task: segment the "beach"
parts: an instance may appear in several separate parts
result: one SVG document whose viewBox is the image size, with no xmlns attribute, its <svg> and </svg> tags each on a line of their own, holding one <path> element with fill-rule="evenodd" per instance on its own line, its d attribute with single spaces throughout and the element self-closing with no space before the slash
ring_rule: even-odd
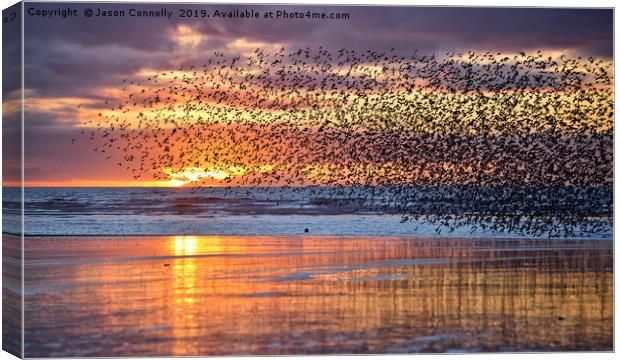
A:
<svg viewBox="0 0 620 360">
<path fill-rule="evenodd" d="M 284 354 L 542 351 L 613 351 L 613 242 L 609 240 L 500 239 L 480 238 L 318 236 L 165 236 L 27 236 L 25 242 L 25 353 L 27 357 Z"/>
</svg>

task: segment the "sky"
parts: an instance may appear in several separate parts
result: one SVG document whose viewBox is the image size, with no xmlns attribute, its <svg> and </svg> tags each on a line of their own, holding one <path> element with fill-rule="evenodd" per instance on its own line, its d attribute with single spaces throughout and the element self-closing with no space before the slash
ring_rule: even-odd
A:
<svg viewBox="0 0 620 360">
<path fill-rule="evenodd" d="M 231 54 L 245 54 L 257 48 L 265 49 L 319 47 L 328 49 L 385 50 L 395 48 L 397 53 L 407 54 L 416 51 L 427 54 L 464 51 L 533 52 L 539 50 L 576 56 L 594 56 L 610 60 L 613 52 L 613 10 L 518 8 L 463 8 L 401 7 L 253 6 L 106 4 L 98 5 L 88 4 L 26 3 L 25 27 L 25 182 L 31 186 L 110 186 L 171 185 L 175 182 L 144 179 L 139 183 L 132 180 L 130 172 L 105 159 L 106 155 L 92 151 L 92 144 L 86 141 L 71 142 L 83 128 L 81 124 L 86 110 L 97 111 L 97 106 L 118 93 L 122 81 L 150 71 L 165 71 L 176 67 L 200 64 L 215 51 Z M 277 19 L 180 19 L 176 15 L 180 8 L 230 11 L 235 9 L 276 10 L 349 13 L 349 20 Z M 8 76 L 3 85 L 4 100 L 5 184 L 15 184 L 14 170 L 19 167 L 15 151 L 18 147 L 19 125 L 17 107 L 19 84 L 15 77 Z M 163 7 L 176 13 L 172 18 L 100 17 L 84 17 L 85 8 L 108 10 L 157 10 Z M 28 11 L 63 9 L 69 7 L 77 10 L 79 16 L 67 18 L 30 16 Z M 4 39 L 6 59 L 19 48 L 6 46 L 11 42 Z M 78 104 L 86 104 L 85 109 L 77 109 Z"/>
</svg>

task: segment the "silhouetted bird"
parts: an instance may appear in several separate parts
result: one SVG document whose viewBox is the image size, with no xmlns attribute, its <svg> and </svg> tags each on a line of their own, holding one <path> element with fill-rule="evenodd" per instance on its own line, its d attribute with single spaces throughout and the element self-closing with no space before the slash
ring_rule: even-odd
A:
<svg viewBox="0 0 620 360">
<path fill-rule="evenodd" d="M 402 214 L 402 221 L 423 221 L 437 225 L 437 233 L 465 226 L 475 231 L 516 232 L 539 236 L 572 236 L 610 227 L 613 211 L 613 85 L 611 61 L 591 57 L 586 60 L 553 55 L 521 52 L 514 54 L 468 52 L 439 55 L 372 50 L 328 49 L 320 47 L 270 52 L 258 48 L 251 56 L 231 56 L 216 52 L 200 66 L 183 66 L 122 82 L 123 97 L 106 100 L 99 115 L 85 124 L 94 130 L 82 133 L 95 143 L 95 150 L 114 157 L 118 165 L 130 171 L 134 179 L 162 179 L 196 169 L 198 175 L 185 176 L 197 188 L 215 181 L 234 187 L 260 188 L 269 187 L 273 198 L 320 187 L 322 196 L 314 200 L 319 207 L 351 211 Z"/>
</svg>

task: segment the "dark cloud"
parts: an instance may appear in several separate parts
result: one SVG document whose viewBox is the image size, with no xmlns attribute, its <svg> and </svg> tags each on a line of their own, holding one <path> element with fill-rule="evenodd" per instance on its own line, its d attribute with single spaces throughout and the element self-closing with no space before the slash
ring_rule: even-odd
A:
<svg viewBox="0 0 620 360">
<path fill-rule="evenodd" d="M 21 19 L 16 15 L 19 8 L 19 3 L 8 8 L 3 11 L 3 18 L 14 18 L 3 25 L 2 44 L 2 70 L 3 78 L 2 82 L 3 100 L 6 101 L 8 96 L 12 95 L 15 91 L 20 89 L 21 85 L 21 39 L 19 35 L 21 28 Z"/>
<path fill-rule="evenodd" d="M 26 8 L 50 10 L 69 7 L 78 9 L 79 16 L 72 18 L 40 18 L 26 15 L 25 24 L 26 86 L 29 96 L 49 98 L 84 97 L 103 100 L 100 87 L 119 87 L 121 80 L 145 68 L 164 70 L 181 65 L 200 64 L 214 51 L 228 51 L 227 45 L 236 39 L 245 38 L 248 42 L 280 43 L 290 49 L 310 47 L 387 50 L 393 48 L 403 54 L 410 54 L 416 49 L 423 53 L 446 51 L 486 50 L 512 52 L 542 49 L 567 49 L 586 56 L 613 57 L 613 10 L 593 9 L 491 8 L 410 7 L 379 7 L 363 6 L 339 7 L 317 6 L 236 6 L 163 4 L 153 5 L 131 4 L 96 4 L 98 8 L 125 10 L 136 8 L 144 10 L 164 8 L 204 9 L 213 10 L 256 9 L 262 12 L 276 10 L 349 13 L 351 19 L 334 21 L 316 20 L 215 19 L 109 18 L 87 18 L 82 15 L 84 9 L 96 6 L 92 4 L 27 3 Z M 87 164 L 101 164 L 92 152 L 76 152 L 82 145 L 71 147 L 70 140 L 75 129 L 71 130 L 74 119 L 63 118 L 63 113 L 27 113 L 29 126 L 26 141 L 30 144 L 28 158 L 33 164 L 43 163 L 59 177 L 63 174 L 87 174 L 93 170 Z M 183 52 L 171 36 L 180 25 L 186 25 L 206 36 L 193 52 Z M 7 94 L 19 84 L 17 76 L 12 76 L 3 90 Z M 13 45 L 3 56 L 15 56 L 19 47 Z M 5 67 L 4 74 L 19 74 Z M 64 161 L 71 156 L 72 162 Z"/>
<path fill-rule="evenodd" d="M 124 47 L 115 47 L 111 45 L 92 47 L 76 44 L 59 44 L 55 46 L 46 46 L 44 42 L 35 40 L 26 44 L 25 55 L 25 78 L 26 88 L 36 90 L 39 96 L 56 96 L 60 94 L 64 96 L 87 95 L 89 90 L 99 86 L 116 86 L 126 77 L 145 67 L 159 68 L 169 64 L 169 56 L 148 54 L 135 49 Z"/>
<path fill-rule="evenodd" d="M 179 5 L 97 4 L 98 8 L 125 10 L 136 8 L 150 10 L 165 7 L 169 9 L 202 9 L 226 11 L 248 8 L 264 12 L 276 10 L 350 13 L 350 19 L 333 21 L 302 19 L 293 20 L 237 19 L 181 19 L 174 17 L 170 20 L 158 18 L 86 18 L 82 16 L 69 19 L 27 17 L 26 28 L 28 39 L 41 38 L 53 45 L 58 42 L 73 43 L 89 46 L 103 46 L 110 45 L 135 48 L 146 52 L 171 51 L 175 48 L 168 35 L 178 24 L 193 25 L 206 35 L 221 39 L 244 37 L 261 41 L 280 42 L 302 46 L 313 45 L 352 46 L 351 39 L 355 46 L 370 47 L 399 45 L 410 50 L 419 45 L 431 48 L 451 48 L 517 50 L 528 48 L 560 48 L 567 47 L 583 52 L 594 52 L 598 55 L 611 57 L 612 53 L 613 29 L 613 11 L 608 9 L 518 8 L 398 7 L 355 6 L 345 7 L 305 6 Z M 40 9 L 55 9 L 64 5 L 38 3 L 27 6 Z M 80 13 L 93 4 L 72 4 Z"/>
<path fill-rule="evenodd" d="M 161 9 L 202 9 L 226 11 L 248 8 L 263 12 L 276 10 L 349 13 L 351 19 L 335 21 L 315 20 L 218 19 L 140 18 L 85 18 L 82 11 L 94 4 L 63 4 L 30 3 L 26 8 L 54 10 L 67 7 L 76 8 L 80 16 L 69 18 L 43 18 L 26 15 L 26 87 L 44 95 L 81 94 L 94 86 L 111 86 L 142 68 L 166 69 L 175 64 L 186 64 L 200 62 L 212 51 L 221 50 L 232 40 L 242 38 L 252 42 L 281 43 L 290 48 L 316 47 L 383 50 L 393 48 L 404 54 L 418 50 L 423 53 L 475 50 L 511 51 L 546 49 L 568 49 L 587 56 L 611 57 L 613 46 L 613 10 L 519 8 L 395 7 L 352 6 L 348 7 L 306 6 L 236 6 L 105 4 L 96 4 L 99 9 L 130 11 L 131 7 L 143 10 Z M 188 25 L 208 38 L 194 54 L 179 54 L 171 35 L 180 24 Z"/>
<path fill-rule="evenodd" d="M 130 47 L 147 52 L 173 50 L 173 44 L 169 39 L 165 30 L 173 25 L 156 18 L 121 18 L 88 17 L 83 16 L 83 11 L 87 8 L 94 8 L 95 4 L 30 3 L 25 6 L 26 11 L 25 30 L 27 42 L 32 41 L 43 40 L 51 46 L 55 46 L 60 43 L 70 43 L 88 46 L 104 46 L 111 45 L 121 47 Z M 28 8 L 39 10 L 50 10 L 71 8 L 78 10 L 78 16 L 69 18 L 53 17 L 40 17 L 28 15 Z M 135 7 L 141 7 L 137 5 L 117 4 L 96 4 L 96 8 L 109 9 L 119 9 Z M 146 4 L 145 9 L 150 7 Z"/>
</svg>

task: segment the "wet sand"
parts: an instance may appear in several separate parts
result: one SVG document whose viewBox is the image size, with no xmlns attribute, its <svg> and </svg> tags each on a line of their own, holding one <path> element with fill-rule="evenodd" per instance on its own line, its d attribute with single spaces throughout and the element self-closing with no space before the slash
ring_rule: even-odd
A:
<svg viewBox="0 0 620 360">
<path fill-rule="evenodd" d="M 18 357 L 22 356 L 22 308 L 21 304 L 22 300 L 21 296 L 22 278 L 22 246 L 20 237 L 8 235 L 3 233 L 2 236 L 2 350 L 6 351 Z"/>
<path fill-rule="evenodd" d="M 385 353 L 435 352 L 613 350 L 613 280 L 612 241 L 403 238 L 220 236 L 167 236 L 163 237 L 30 237 L 25 240 L 25 324 L 27 357 L 259 354 Z"/>
</svg>

